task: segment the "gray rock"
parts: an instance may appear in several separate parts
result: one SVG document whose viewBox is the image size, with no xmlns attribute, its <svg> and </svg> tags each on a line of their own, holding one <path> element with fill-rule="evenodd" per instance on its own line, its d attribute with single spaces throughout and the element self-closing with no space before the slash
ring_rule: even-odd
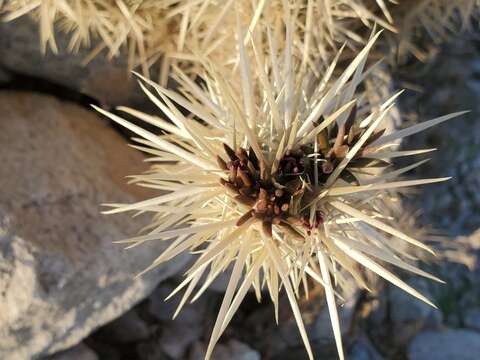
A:
<svg viewBox="0 0 480 360">
<path fill-rule="evenodd" d="M 478 155 L 480 148 L 480 122 L 476 121 L 480 113 L 479 91 L 480 85 L 478 71 L 479 67 L 478 33 L 472 36 L 463 36 L 448 44 L 432 63 L 415 71 L 410 68 L 402 74 L 401 82 L 412 82 L 422 85 L 422 92 L 410 92 L 399 98 L 399 106 L 407 111 L 418 110 L 419 119 L 425 120 L 453 112 L 469 109 L 471 112 L 408 138 L 408 148 L 420 148 L 425 146 L 438 149 L 434 156 L 434 160 L 415 170 L 415 178 L 451 176 L 451 180 L 430 186 L 421 193 L 412 198 L 418 207 L 423 209 L 422 221 L 452 236 L 467 235 L 476 230 L 480 223 L 480 176 L 480 163 Z"/>
<path fill-rule="evenodd" d="M 231 264 L 224 272 L 220 273 L 214 281 L 208 286 L 208 290 L 210 291 L 214 291 L 221 294 L 224 294 L 227 288 L 229 280 L 230 280 L 232 269 L 233 271 L 233 267 Z M 254 291 L 252 287 L 247 291 L 251 292 Z"/>
<path fill-rule="evenodd" d="M 436 309 L 425 303 L 415 298 L 396 286 L 390 286 L 389 293 L 390 313 L 396 344 L 404 344 L 413 336 L 422 329 L 428 328 L 435 329 L 441 326 L 443 318 L 441 311 Z M 424 279 L 414 278 L 408 283 L 428 298 L 432 298 L 428 291 L 427 285 Z"/>
<path fill-rule="evenodd" d="M 431 306 L 417 299 L 398 287 L 394 286 L 390 286 L 389 297 L 390 305 L 393 310 L 391 315 L 393 323 L 404 323 L 421 320 L 421 321 L 429 326 L 439 326 L 442 320 L 442 313 Z M 432 296 L 429 291 L 427 281 L 420 278 L 413 278 L 407 283 L 428 298 L 432 299 Z M 426 321 L 431 320 L 430 323 Z"/>
<path fill-rule="evenodd" d="M 11 77 L 9 73 L 0 67 L 0 85 L 4 84 L 2 83 L 8 83 L 6 82 L 10 81 Z"/>
<path fill-rule="evenodd" d="M 166 322 L 170 322 L 178 306 L 179 296 L 175 296 L 167 301 L 165 299 L 174 289 L 174 287 L 168 284 L 161 284 L 149 297 L 149 312 L 158 320 Z M 193 324 L 198 323 L 202 323 L 205 315 L 209 295 L 207 292 L 197 299 L 193 304 L 188 302 L 184 305 L 174 321 L 178 323 Z"/>
<path fill-rule="evenodd" d="M 198 340 L 199 340 L 203 333 L 202 323 L 182 323 L 173 321 L 173 322 L 164 327 L 164 331 L 160 340 L 160 346 L 164 353 L 168 355 L 170 358 L 177 359 L 184 359 L 188 348 Z"/>
<path fill-rule="evenodd" d="M 420 321 L 424 323 L 426 318 L 428 318 L 434 309 L 430 306 L 410 295 L 398 287 L 391 286 L 389 290 L 389 299 L 392 310 L 391 314 L 391 318 L 394 323 L 401 325 L 407 323 Z M 422 283 L 419 281 L 413 281 L 412 286 L 423 294 L 428 297 L 425 287 L 415 285 Z"/>
<path fill-rule="evenodd" d="M 221 346 L 220 351 L 217 351 L 217 355 L 216 358 L 221 359 L 244 360 L 260 360 L 260 354 L 256 351 L 252 349 L 247 345 L 235 340 L 231 340 L 227 345 L 225 354 L 229 356 L 219 356 L 222 350 L 223 350 Z"/>
<path fill-rule="evenodd" d="M 313 341 L 326 342 L 334 343 L 334 336 L 333 332 L 329 313 L 328 308 L 325 304 L 315 321 L 314 327 L 310 336 Z M 352 319 L 354 314 L 355 308 L 355 304 L 357 300 L 357 295 L 348 301 L 342 306 L 337 306 L 337 308 L 340 324 L 340 328 L 343 335 L 349 331 Z"/>
<path fill-rule="evenodd" d="M 425 331 L 416 336 L 408 347 L 408 360 L 415 360 L 478 360 L 480 352 L 480 334 L 471 331 L 450 329 L 442 332 Z"/>
<path fill-rule="evenodd" d="M 171 360 L 163 352 L 160 345 L 159 346 L 158 342 L 156 338 L 155 341 L 151 341 L 137 345 L 136 350 L 138 356 L 138 360 Z M 119 356 L 114 360 L 121 360 L 123 356 Z"/>
<path fill-rule="evenodd" d="M 181 257 L 150 272 L 140 278 L 133 277 L 148 265 L 167 245 L 155 241 L 127 252 L 111 241 L 134 235 L 145 222 L 141 219 L 131 220 L 129 215 L 102 216 L 100 204 L 106 202 L 132 202 L 152 195 L 136 187 L 125 185 L 124 175 L 143 171 L 142 156 L 125 145 L 126 141 L 107 126 L 92 112 L 69 103 L 62 103 L 50 97 L 19 93 L 0 93 L 0 207 L 0 358 L 20 360 L 54 353 L 75 345 L 93 330 L 119 316 L 150 293 L 161 281 L 180 270 L 187 259 Z"/>
<path fill-rule="evenodd" d="M 78 53 L 73 54 L 68 51 L 69 37 L 61 32 L 55 35 L 59 50 L 57 55 L 48 50 L 43 54 L 41 50 L 38 25 L 27 16 L 25 16 L 11 22 L 0 22 L 0 66 L 10 71 L 43 79 L 59 84 L 96 99 L 104 105 L 109 106 L 123 105 L 137 107 L 150 105 L 138 86 L 135 77 L 128 72 L 126 53 L 110 60 L 103 52 L 86 65 L 82 63 L 96 46 L 95 42 L 88 48 L 80 49 Z"/>
<path fill-rule="evenodd" d="M 148 305 L 149 313 L 154 316 L 157 320 L 164 321 L 170 321 L 172 318 L 178 305 L 173 299 L 166 301 L 165 300 L 170 293 L 174 290 L 174 286 L 167 284 L 163 284 L 155 289 L 153 293 L 149 297 L 149 303 Z"/>
<path fill-rule="evenodd" d="M 211 358 L 213 360 L 222 360 L 226 359 L 233 360 L 261 360 L 260 354 L 256 351 L 252 349 L 247 345 L 239 341 L 232 339 L 228 343 L 224 344 L 217 344 Z M 205 356 L 206 348 L 204 344 L 198 342 L 193 345 L 190 355 L 189 360 L 203 360 Z"/>
<path fill-rule="evenodd" d="M 383 358 L 370 342 L 366 336 L 362 336 L 358 339 L 357 339 L 353 345 L 347 358 L 350 360 L 383 360 Z"/>
<path fill-rule="evenodd" d="M 172 320 L 172 316 L 174 313 L 178 304 L 178 300 L 172 299 L 167 302 L 163 301 L 167 292 L 172 291 L 167 287 L 160 286 L 150 297 L 150 311 L 153 311 L 153 315 L 159 319 L 163 319 L 162 328 L 162 335 L 159 340 L 162 351 L 171 358 L 176 359 L 185 359 L 185 355 L 188 349 L 205 334 L 204 320 L 205 318 L 208 299 L 208 294 L 204 294 L 192 304 L 188 303 L 184 306 L 176 318 Z"/>
<path fill-rule="evenodd" d="M 113 342 L 120 343 L 129 343 L 146 339 L 150 334 L 150 330 L 146 322 L 142 320 L 135 309 L 132 309 L 120 317 L 104 326 L 101 331 L 108 335 L 109 339 Z"/>
<path fill-rule="evenodd" d="M 378 329 L 384 325 L 387 320 L 388 312 L 388 298 L 385 291 L 380 291 L 377 298 L 370 301 L 370 311 L 368 315 L 369 326 L 375 329 Z"/>
<path fill-rule="evenodd" d="M 206 350 L 205 349 L 205 345 L 201 342 L 195 342 L 191 348 L 188 359 L 191 360 L 204 360 Z"/>
<path fill-rule="evenodd" d="M 464 316 L 464 323 L 467 328 L 470 328 L 475 330 L 480 331 L 480 309 L 478 308 L 474 308 L 476 309 L 472 309 L 468 310 Z"/>
<path fill-rule="evenodd" d="M 47 357 L 42 360 L 97 360 L 99 359 L 96 353 L 83 343 L 80 343 L 72 348 Z"/>
<path fill-rule="evenodd" d="M 302 309 L 302 316 L 309 338 L 312 343 L 316 343 L 324 345 L 329 344 L 334 344 L 335 341 L 328 309 L 324 298 L 318 298 Z M 275 353 L 285 351 L 285 347 L 290 347 L 303 346 L 303 341 L 300 335 L 297 324 L 292 314 L 286 319 L 279 322 L 278 330 L 275 329 L 274 337 L 276 338 L 273 343 Z M 358 298 L 358 293 L 348 295 L 347 293 L 344 298 L 349 299 L 344 305 L 337 304 L 337 310 L 340 322 L 340 327 L 343 336 L 350 330 L 355 308 L 355 304 Z M 289 306 L 287 303 L 283 306 Z"/>
</svg>

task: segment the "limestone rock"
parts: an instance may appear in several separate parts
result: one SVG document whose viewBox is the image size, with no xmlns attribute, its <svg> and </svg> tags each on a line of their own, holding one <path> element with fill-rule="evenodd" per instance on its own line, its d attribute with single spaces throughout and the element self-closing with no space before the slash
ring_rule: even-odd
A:
<svg viewBox="0 0 480 360">
<path fill-rule="evenodd" d="M 480 334 L 471 331 L 450 329 L 442 332 L 437 332 L 429 331 L 423 332 L 416 336 L 408 348 L 408 359 L 411 360 L 477 360 L 480 353 Z"/>
<path fill-rule="evenodd" d="M 156 241 L 128 251 L 111 241 L 135 235 L 144 222 L 140 219 L 131 220 L 130 215 L 101 215 L 101 204 L 107 202 L 128 202 L 137 201 L 151 195 L 125 184 L 125 175 L 143 172 L 141 155 L 126 146 L 127 141 L 118 135 L 91 111 L 46 96 L 2 92 L 0 96 L 0 252 L 0 358 L 19 360 L 50 354 L 75 345 L 93 330 L 119 316 L 150 293 L 161 281 L 180 270 L 187 259 L 180 257 L 138 278 L 133 276 L 144 269 L 167 245 Z"/>
</svg>

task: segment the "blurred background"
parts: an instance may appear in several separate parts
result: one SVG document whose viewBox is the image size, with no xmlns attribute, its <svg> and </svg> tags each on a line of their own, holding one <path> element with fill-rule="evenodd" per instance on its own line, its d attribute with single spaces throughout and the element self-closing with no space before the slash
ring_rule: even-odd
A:
<svg viewBox="0 0 480 360">
<path fill-rule="evenodd" d="M 100 55 L 84 67 L 83 61 L 89 50 L 73 55 L 66 51 L 68 39 L 58 35 L 59 54 L 41 53 L 37 25 L 25 17 L 0 26 L 0 359 L 141 360 L 202 359 L 223 294 L 224 284 L 217 282 L 195 305 L 187 305 L 175 321 L 171 320 L 179 298 L 164 303 L 164 298 L 179 284 L 189 259 L 184 255 L 139 278 L 133 278 L 161 252 L 163 245 L 151 243 L 126 252 L 111 242 L 133 235 L 147 219 L 130 220 L 128 215 L 105 216 L 100 213 L 102 202 L 128 202 L 152 196 L 148 191 L 126 184 L 125 176 L 146 170 L 142 154 L 127 146 L 128 136 L 92 110 L 88 105 L 97 104 L 109 110 L 122 104 L 148 112 L 156 111 L 128 73 L 126 53 L 110 61 Z M 432 185 L 411 193 L 404 204 L 411 226 L 423 228 L 443 246 L 445 252 L 423 266 L 446 281 L 445 286 L 417 278 L 406 279 L 433 299 L 439 309 L 433 309 L 390 285 L 380 283 L 375 293 L 356 292 L 340 309 L 347 358 L 356 360 L 405 359 L 417 360 L 480 359 L 480 353 L 480 217 L 480 34 L 473 31 L 454 37 L 431 54 L 431 60 L 424 64 L 414 60 L 390 69 L 392 89 L 407 88 L 397 107 L 405 122 L 421 121 L 452 112 L 469 109 L 470 113 L 408 139 L 404 146 L 415 150 L 424 146 L 438 148 L 430 162 L 416 170 L 415 177 L 453 176 L 450 182 Z M 307 359 L 306 355 L 287 301 L 283 298 L 279 326 L 275 325 L 272 305 L 267 298 L 260 305 L 250 293 L 215 351 L 214 360 Z M 300 304 L 317 359 L 337 359 L 328 312 L 320 289 Z"/>
</svg>

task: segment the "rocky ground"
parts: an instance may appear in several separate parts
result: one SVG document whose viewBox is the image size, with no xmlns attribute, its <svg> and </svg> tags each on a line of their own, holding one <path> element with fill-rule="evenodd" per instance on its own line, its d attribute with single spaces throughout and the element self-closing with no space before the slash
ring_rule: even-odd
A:
<svg viewBox="0 0 480 360">
<path fill-rule="evenodd" d="M 140 247 L 127 253 L 110 242 L 135 233 L 141 220 L 131 222 L 128 217 L 100 215 L 100 203 L 113 200 L 129 202 L 150 195 L 124 184 L 124 176 L 141 171 L 142 156 L 125 145 L 127 140 L 86 106 L 90 101 L 109 107 L 125 103 L 142 107 L 142 100 L 130 94 L 140 94 L 129 81 L 129 91 L 115 85 L 111 93 L 100 88 L 114 78 L 116 84 L 126 81 L 120 73 L 110 74 L 101 59 L 82 70 L 76 58 L 64 53 L 61 59 L 38 57 L 33 29 L 28 24 L 20 26 L 0 25 L 0 223 L 0 359 L 101 360 L 202 360 L 223 293 L 212 288 L 194 304 L 187 306 L 175 321 L 171 320 L 178 298 L 162 301 L 180 281 L 187 258 L 180 258 L 138 279 L 132 279 L 162 248 L 162 244 Z M 396 288 L 384 285 L 375 294 L 355 293 L 340 311 L 347 358 L 357 360 L 404 359 L 414 360 L 477 359 L 480 352 L 480 229 L 480 110 L 480 40 L 472 34 L 447 44 L 430 65 L 412 65 L 396 69 L 396 87 L 416 85 L 416 91 L 409 91 L 402 99 L 399 112 L 409 121 L 425 120 L 449 112 L 472 109 L 470 114 L 410 139 L 406 145 L 416 148 L 426 145 L 439 148 L 429 165 L 419 169 L 415 176 L 454 176 L 451 182 L 429 187 L 410 196 L 406 206 L 423 209 L 419 221 L 445 235 L 446 257 L 431 262 L 430 269 L 448 282 L 440 286 L 417 278 L 407 280 L 433 298 L 440 310 L 435 310 L 415 300 Z M 258 305 L 254 294 L 249 294 L 213 355 L 215 360 L 307 359 L 286 299 L 282 299 L 279 327 L 275 326 L 272 306 L 267 299 Z M 337 359 L 328 313 L 323 305 L 322 292 L 317 291 L 301 305 L 317 359 Z M 116 69 L 125 70 L 120 60 Z"/>
</svg>

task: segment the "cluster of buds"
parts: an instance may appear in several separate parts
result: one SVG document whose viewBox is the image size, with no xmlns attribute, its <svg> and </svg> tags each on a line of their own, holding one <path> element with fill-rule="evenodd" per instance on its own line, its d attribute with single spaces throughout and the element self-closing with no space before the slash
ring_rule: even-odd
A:
<svg viewBox="0 0 480 360">
<path fill-rule="evenodd" d="M 286 177 L 291 176 L 297 176 L 303 174 L 305 170 L 305 152 L 301 149 L 296 150 L 286 150 L 284 157 L 280 161 L 278 172 L 278 176 L 282 176 Z"/>
<path fill-rule="evenodd" d="M 250 208 L 236 221 L 239 227 L 251 218 L 255 218 L 262 222 L 263 231 L 267 236 L 272 237 L 272 225 L 282 226 L 291 234 L 299 238 L 304 238 L 303 230 L 308 235 L 322 224 L 324 220 L 324 215 L 319 209 L 312 213 L 307 205 L 318 193 L 319 189 L 327 180 L 329 176 L 345 157 L 351 147 L 357 143 L 366 130 L 353 127 L 357 107 L 354 106 L 344 124 L 320 132 L 317 137 L 319 147 L 315 150 L 312 145 L 304 145 L 294 149 L 287 150 L 280 160 L 274 173 L 267 176 L 264 165 L 260 163 L 252 149 L 247 150 L 239 147 L 236 151 L 224 143 L 224 148 L 228 158 L 227 163 L 218 155 L 217 160 L 220 167 L 229 178 L 220 178 L 221 184 L 228 190 L 236 202 Z M 383 134 L 383 130 L 371 135 L 362 145 L 361 149 L 348 165 L 353 167 L 374 161 L 379 162 L 383 161 L 365 158 L 371 150 L 367 147 Z M 347 182 L 358 184 L 358 180 L 346 167 L 339 176 Z"/>
<path fill-rule="evenodd" d="M 323 222 L 323 215 L 319 210 L 315 215 L 312 222 L 309 214 L 300 212 L 295 204 L 300 203 L 306 190 L 301 177 L 305 172 L 306 160 L 304 150 L 287 151 L 285 155 L 280 162 L 277 172 L 267 179 L 264 175 L 262 167 L 252 149 L 246 150 L 240 147 L 236 152 L 224 143 L 224 149 L 230 161 L 226 162 L 218 155 L 217 161 L 221 169 L 228 175 L 228 179 L 221 178 L 220 182 L 229 192 L 237 203 L 247 206 L 249 210 L 238 219 L 237 223 L 238 227 L 253 217 L 262 222 L 262 229 L 267 236 L 272 237 L 272 225 L 279 225 L 298 238 L 304 238 L 294 227 L 300 225 L 309 233 Z"/>
<path fill-rule="evenodd" d="M 354 121 L 356 117 L 356 105 L 354 105 L 346 121 L 340 127 L 336 124 L 331 128 L 326 128 L 318 134 L 317 138 L 318 148 L 315 152 L 312 145 L 304 146 L 303 151 L 310 162 L 305 168 L 309 171 L 304 175 L 312 179 L 314 178 L 314 166 L 310 164 L 312 163 L 311 158 L 315 155 L 315 162 L 317 168 L 318 184 L 324 184 L 329 176 L 345 157 L 352 147 L 357 143 L 367 130 L 354 125 Z M 372 134 L 362 145 L 357 153 L 349 163 L 347 167 L 341 172 L 340 177 L 346 182 L 358 185 L 358 180 L 348 168 L 360 168 L 374 165 L 378 167 L 385 167 L 391 164 L 384 160 L 368 158 L 369 154 L 375 152 L 376 148 L 371 145 L 384 134 L 385 128 Z M 320 117 L 320 122 L 324 121 L 323 117 Z"/>
</svg>

